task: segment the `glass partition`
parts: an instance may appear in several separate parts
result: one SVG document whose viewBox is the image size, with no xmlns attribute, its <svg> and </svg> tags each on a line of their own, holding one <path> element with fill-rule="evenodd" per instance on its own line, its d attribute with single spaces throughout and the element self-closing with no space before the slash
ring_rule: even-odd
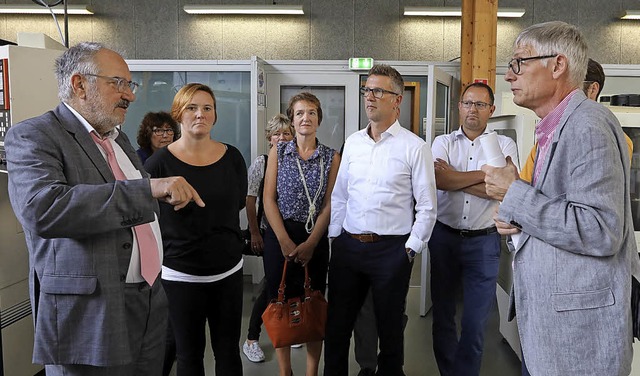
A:
<svg viewBox="0 0 640 376">
<path fill-rule="evenodd" d="M 250 163 L 251 145 L 250 132 L 251 128 L 250 109 L 250 71 L 204 72 L 136 71 L 132 73 L 132 80 L 141 84 L 140 88 L 136 93 L 136 101 L 130 105 L 126 119 L 122 129 L 130 139 L 132 144 L 137 147 L 136 137 L 138 129 L 142 119 L 147 112 L 165 111 L 170 113 L 173 97 L 184 84 L 196 82 L 206 84 L 212 88 L 216 97 L 217 120 L 211 132 L 212 138 L 218 141 L 230 144 L 238 148 L 244 157 L 248 167 Z"/>
<path fill-rule="evenodd" d="M 451 129 L 449 119 L 450 87 L 440 82 L 436 82 L 436 103 L 435 110 L 436 114 L 435 125 L 434 127 L 436 136 L 449 133 L 459 127 L 456 123 L 453 127 L 454 129 Z"/>
</svg>

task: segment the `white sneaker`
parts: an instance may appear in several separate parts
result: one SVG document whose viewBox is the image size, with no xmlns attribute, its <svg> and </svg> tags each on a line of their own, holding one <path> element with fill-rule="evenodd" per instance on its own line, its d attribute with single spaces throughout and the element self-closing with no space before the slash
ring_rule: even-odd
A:
<svg viewBox="0 0 640 376">
<path fill-rule="evenodd" d="M 266 359 L 263 351 L 260 347 L 258 342 L 256 341 L 250 344 L 246 340 L 242 347 L 243 348 L 243 352 L 250 361 L 256 363 L 262 362 Z"/>
<path fill-rule="evenodd" d="M 294 344 L 289 347 L 293 348 L 300 348 L 304 345 L 300 344 Z"/>
</svg>

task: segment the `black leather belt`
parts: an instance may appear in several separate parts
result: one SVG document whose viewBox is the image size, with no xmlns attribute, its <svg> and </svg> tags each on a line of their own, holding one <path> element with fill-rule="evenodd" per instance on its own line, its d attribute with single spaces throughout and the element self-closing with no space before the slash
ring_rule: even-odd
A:
<svg viewBox="0 0 640 376">
<path fill-rule="evenodd" d="M 458 229 L 453 228 L 443 223 L 438 221 L 439 224 L 445 229 L 450 232 L 458 235 L 462 237 L 473 237 L 487 235 L 492 234 L 497 232 L 497 228 L 494 226 L 481 229 L 474 230 Z"/>
<path fill-rule="evenodd" d="M 405 235 L 379 235 L 375 233 L 353 234 L 345 231 L 346 234 L 355 239 L 363 243 L 373 243 L 378 242 L 382 240 L 401 237 Z"/>
</svg>

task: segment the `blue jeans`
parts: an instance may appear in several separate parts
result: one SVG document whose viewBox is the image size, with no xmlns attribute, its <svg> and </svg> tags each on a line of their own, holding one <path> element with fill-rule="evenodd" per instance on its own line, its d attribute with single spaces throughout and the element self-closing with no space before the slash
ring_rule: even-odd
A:
<svg viewBox="0 0 640 376">
<path fill-rule="evenodd" d="M 484 334 L 487 319 L 495 303 L 496 284 L 499 267 L 500 247 L 500 235 L 496 233 L 471 237 L 464 237 L 449 230 L 438 221 L 434 228 L 429 245 L 431 264 L 431 295 L 433 303 L 433 341 L 434 353 L 441 375 L 471 375 L 475 376 L 479 374 L 483 350 Z M 455 317 L 456 311 L 456 294 L 461 283 L 463 288 L 463 310 L 461 322 L 461 333 L 458 339 Z"/>
</svg>

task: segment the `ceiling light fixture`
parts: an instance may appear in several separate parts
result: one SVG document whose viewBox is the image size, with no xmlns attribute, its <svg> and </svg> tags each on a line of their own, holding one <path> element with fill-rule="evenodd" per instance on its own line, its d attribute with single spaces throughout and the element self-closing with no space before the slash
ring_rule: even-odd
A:
<svg viewBox="0 0 640 376">
<path fill-rule="evenodd" d="M 55 14 L 64 14 L 64 7 L 54 7 L 48 8 L 38 5 L 16 5 L 2 4 L 0 7 L 0 14 L 51 14 L 50 9 Z M 93 11 L 86 5 L 67 5 L 68 14 L 73 15 L 92 15 Z"/>
<path fill-rule="evenodd" d="M 461 17 L 463 11 L 458 7 L 433 7 L 411 6 L 406 6 L 404 9 L 404 16 L 420 16 L 443 17 Z M 497 15 L 500 18 L 518 18 L 523 16 L 525 12 L 525 8 L 498 8 Z"/>
<path fill-rule="evenodd" d="M 626 10 L 624 15 L 620 18 L 622 19 L 629 20 L 640 20 L 640 11 L 634 10 Z"/>
<path fill-rule="evenodd" d="M 231 14 L 258 15 L 303 15 L 304 13 L 301 5 L 185 5 L 183 8 L 186 13 L 193 14 L 210 14 L 227 15 Z"/>
</svg>

